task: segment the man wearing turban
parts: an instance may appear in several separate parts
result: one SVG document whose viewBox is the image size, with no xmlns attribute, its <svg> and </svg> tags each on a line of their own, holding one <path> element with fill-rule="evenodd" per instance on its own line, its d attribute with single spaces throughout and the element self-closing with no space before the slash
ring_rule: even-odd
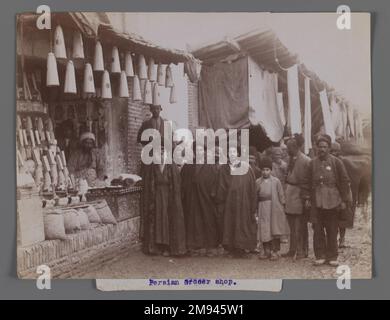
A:
<svg viewBox="0 0 390 320">
<path fill-rule="evenodd" d="M 98 149 L 95 148 L 95 144 L 96 140 L 94 134 L 90 132 L 86 132 L 81 134 L 79 147 L 74 151 L 72 153 L 68 162 L 68 167 L 70 174 L 74 175 L 76 179 L 79 178 L 86 179 L 89 186 L 97 186 L 99 182 L 104 180 L 105 174 L 104 161 L 100 154 Z"/>
</svg>

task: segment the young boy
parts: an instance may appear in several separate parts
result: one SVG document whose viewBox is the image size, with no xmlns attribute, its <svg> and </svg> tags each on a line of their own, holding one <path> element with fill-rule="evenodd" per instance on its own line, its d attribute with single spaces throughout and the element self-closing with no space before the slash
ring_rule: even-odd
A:
<svg viewBox="0 0 390 320">
<path fill-rule="evenodd" d="M 264 158 L 261 162 L 260 169 L 261 167 L 262 175 L 256 182 L 257 195 L 259 203 L 258 208 L 258 239 L 263 245 L 264 250 L 258 258 L 262 259 L 279 260 L 280 242 L 280 237 L 284 235 L 288 234 L 287 225 L 284 209 L 285 199 L 283 188 L 279 179 L 271 175 L 272 169 L 272 160 L 268 158 Z"/>
</svg>

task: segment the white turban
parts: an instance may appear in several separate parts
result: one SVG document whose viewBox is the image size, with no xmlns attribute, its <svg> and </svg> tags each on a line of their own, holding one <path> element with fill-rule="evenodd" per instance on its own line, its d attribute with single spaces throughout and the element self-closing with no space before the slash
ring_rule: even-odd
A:
<svg viewBox="0 0 390 320">
<path fill-rule="evenodd" d="M 86 133 L 81 134 L 80 138 L 80 142 L 81 142 L 86 139 L 93 139 L 91 140 L 96 141 L 95 136 L 93 133 L 89 132 L 84 132 Z"/>
</svg>

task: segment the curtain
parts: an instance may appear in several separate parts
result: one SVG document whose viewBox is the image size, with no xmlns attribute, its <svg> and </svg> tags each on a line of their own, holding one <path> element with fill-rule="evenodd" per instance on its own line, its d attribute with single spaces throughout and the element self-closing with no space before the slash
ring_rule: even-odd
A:
<svg viewBox="0 0 390 320">
<path fill-rule="evenodd" d="M 199 83 L 199 121 L 201 126 L 214 129 L 215 130 L 221 128 L 227 129 L 232 128 L 248 128 L 250 125 L 248 114 L 249 107 L 248 88 L 248 59 L 245 57 L 230 63 L 218 63 L 212 66 L 202 66 L 201 75 L 201 79 Z"/>
<path fill-rule="evenodd" d="M 335 134 L 333 126 L 328 98 L 327 94 L 326 89 L 325 89 L 320 92 L 319 91 L 321 105 L 324 121 L 325 133 L 329 135 L 331 138 L 333 143 L 335 140 Z"/>
<path fill-rule="evenodd" d="M 278 142 L 282 139 L 284 130 L 284 125 L 280 114 L 278 100 L 278 81 L 277 74 L 262 70 L 253 60 L 249 58 L 248 66 L 249 72 L 249 119 L 252 125 L 260 125 L 263 129 L 269 139 L 273 142 Z"/>
</svg>

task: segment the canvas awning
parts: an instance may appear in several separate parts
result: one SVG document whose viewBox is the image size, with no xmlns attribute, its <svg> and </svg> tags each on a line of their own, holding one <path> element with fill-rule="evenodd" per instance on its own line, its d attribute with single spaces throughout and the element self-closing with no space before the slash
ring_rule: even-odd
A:
<svg viewBox="0 0 390 320">
<path fill-rule="evenodd" d="M 204 67 L 211 66 L 224 62 L 231 62 L 248 55 L 261 69 L 269 72 L 278 74 L 279 93 L 282 91 L 287 92 L 287 69 L 295 65 L 298 67 L 300 96 L 302 94 L 301 112 L 304 113 L 304 81 L 305 77 L 310 78 L 311 92 L 311 104 L 312 132 L 316 133 L 324 123 L 319 96 L 319 92 L 324 89 L 328 92 L 334 92 L 334 89 L 327 83 L 319 78 L 317 74 L 307 68 L 304 64 L 300 62 L 297 55 L 289 51 L 272 30 L 265 29 L 251 31 L 233 38 L 225 38 L 218 42 L 207 44 L 197 48 L 193 48 L 191 52 L 197 58 L 201 60 Z M 288 101 L 287 96 L 285 96 L 284 103 L 287 108 Z M 251 121 L 250 125 L 262 125 Z M 335 94 L 339 100 L 343 98 Z"/>
</svg>

